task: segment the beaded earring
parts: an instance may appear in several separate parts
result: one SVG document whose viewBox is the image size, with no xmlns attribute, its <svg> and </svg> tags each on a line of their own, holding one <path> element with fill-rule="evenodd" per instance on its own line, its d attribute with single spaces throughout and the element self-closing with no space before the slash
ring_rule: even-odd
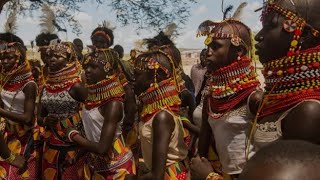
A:
<svg viewBox="0 0 320 180">
<path fill-rule="evenodd" d="M 153 70 L 154 70 L 154 83 L 151 84 L 150 87 L 158 87 L 157 78 L 157 70 L 158 70 L 160 66 L 158 62 L 156 60 L 152 59 L 151 58 L 148 62 L 148 69 Z"/>
</svg>

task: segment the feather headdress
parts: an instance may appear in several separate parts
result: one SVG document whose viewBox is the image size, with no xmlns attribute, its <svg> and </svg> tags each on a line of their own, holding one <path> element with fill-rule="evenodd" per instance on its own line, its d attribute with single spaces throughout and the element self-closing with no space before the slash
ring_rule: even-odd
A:
<svg viewBox="0 0 320 180">
<path fill-rule="evenodd" d="M 177 32 L 177 30 L 178 26 L 174 23 L 169 23 L 171 24 L 167 25 L 164 31 L 164 34 L 169 37 L 170 37 L 174 36 Z"/>
<path fill-rule="evenodd" d="M 108 21 L 104 20 L 101 25 L 98 26 L 101 27 L 109 29 L 113 31 L 116 29 L 116 25 L 115 27 L 111 21 Z"/>
<path fill-rule="evenodd" d="M 5 32 L 8 33 L 15 34 L 17 29 L 17 9 L 13 9 L 9 15 L 7 20 L 5 24 Z"/>
<path fill-rule="evenodd" d="M 48 4 L 43 4 L 43 5 L 41 10 L 43 14 L 40 17 L 40 21 L 41 33 L 52 34 L 54 34 L 56 32 L 56 28 L 54 23 L 56 22 L 56 19 L 55 15 L 53 11 Z"/>
<path fill-rule="evenodd" d="M 240 20 L 242 14 L 244 9 L 247 5 L 249 3 L 246 2 L 244 2 L 240 4 L 236 10 L 231 18 L 232 19 L 236 20 Z"/>
</svg>

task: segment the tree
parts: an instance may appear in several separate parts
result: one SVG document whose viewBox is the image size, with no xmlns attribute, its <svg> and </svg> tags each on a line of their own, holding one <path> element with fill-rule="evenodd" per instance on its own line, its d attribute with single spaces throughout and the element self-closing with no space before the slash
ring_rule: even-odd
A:
<svg viewBox="0 0 320 180">
<path fill-rule="evenodd" d="M 158 31 L 163 29 L 170 23 L 175 23 L 180 26 L 186 23 L 190 14 L 191 5 L 197 2 L 194 0 L 107 0 L 94 0 L 99 5 L 105 4 L 111 7 L 111 8 L 116 15 L 117 21 L 123 25 L 134 24 L 137 28 L 137 30 L 146 29 L 156 30 Z M 73 32 L 77 34 L 81 33 L 80 29 L 81 26 L 74 16 L 75 13 L 80 11 L 81 4 L 91 0 L 74 0 L 70 1 L 62 0 L 0 0 L 0 14 L 4 4 L 7 11 L 9 11 L 15 8 L 21 13 L 25 15 L 29 14 L 30 16 L 35 11 L 41 9 L 41 6 L 45 3 L 55 8 L 56 18 L 58 24 L 69 24 L 73 28 Z"/>
</svg>

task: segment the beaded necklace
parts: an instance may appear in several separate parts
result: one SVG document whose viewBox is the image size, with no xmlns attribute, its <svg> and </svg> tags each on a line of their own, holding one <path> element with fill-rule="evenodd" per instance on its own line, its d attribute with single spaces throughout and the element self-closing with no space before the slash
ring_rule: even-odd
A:
<svg viewBox="0 0 320 180">
<path fill-rule="evenodd" d="M 68 64 L 68 65 L 59 71 L 55 72 L 49 72 L 48 79 L 45 85 L 46 90 L 51 93 L 56 93 L 61 92 L 68 89 L 74 85 L 74 84 L 79 82 L 81 81 L 80 76 L 81 67 L 80 66 L 78 62 L 77 61 L 74 63 Z"/>
<path fill-rule="evenodd" d="M 142 121 L 146 122 L 151 119 L 154 114 L 162 109 L 166 108 L 172 111 L 178 111 L 181 103 L 181 99 L 179 97 L 179 93 L 177 90 L 175 82 L 176 81 L 171 78 L 168 79 L 163 81 L 157 84 L 159 85 L 148 88 L 145 93 L 142 94 L 137 98 L 142 102 L 143 106 L 141 113 L 140 113 Z"/>
<path fill-rule="evenodd" d="M 115 74 L 116 75 L 109 76 L 109 78 L 101 81 L 95 84 L 86 86 L 88 89 L 88 97 L 85 103 L 86 109 L 92 109 L 96 107 L 98 107 L 107 103 L 113 100 L 124 101 L 123 97 L 125 94 L 123 87 L 117 75 Z"/>
<path fill-rule="evenodd" d="M 264 70 L 263 72 L 266 79 L 266 102 L 259 116 L 260 118 L 282 110 L 288 109 L 288 108 L 293 106 L 297 103 L 305 99 L 320 99 L 320 80 L 319 82 L 320 74 L 320 46 L 316 46 L 318 47 L 308 49 L 301 52 L 293 56 L 286 57 L 275 60 L 264 64 Z"/>
<path fill-rule="evenodd" d="M 16 68 L 14 68 L 12 72 L 8 73 L 7 77 L 3 79 L 3 80 L 1 83 L 4 90 L 12 92 L 16 91 L 25 85 L 25 83 L 26 83 L 34 79 L 32 75 L 31 68 L 28 62 L 24 62 L 24 63 L 20 65 Z"/>
<path fill-rule="evenodd" d="M 209 74 L 209 78 L 207 82 L 210 92 L 209 103 L 214 105 L 210 107 L 212 113 L 208 113 L 212 118 L 217 119 L 223 116 L 227 112 L 233 108 L 249 96 L 260 84 L 258 80 L 252 64 L 249 58 L 244 56 L 240 59 L 231 64 L 225 67 L 219 69 Z"/>
</svg>

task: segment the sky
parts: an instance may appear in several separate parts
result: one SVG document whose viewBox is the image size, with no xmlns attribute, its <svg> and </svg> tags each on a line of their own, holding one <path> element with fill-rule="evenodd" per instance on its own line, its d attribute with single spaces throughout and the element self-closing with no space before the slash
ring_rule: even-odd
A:
<svg viewBox="0 0 320 180">
<path fill-rule="evenodd" d="M 128 52 L 134 48 L 134 42 L 140 39 L 154 37 L 158 32 L 151 32 L 147 31 L 137 34 L 133 25 L 129 25 L 125 27 L 121 26 L 121 24 L 117 22 L 115 16 L 111 10 L 111 8 L 105 5 L 99 6 L 92 1 L 88 1 L 88 3 L 82 4 L 81 11 L 75 14 L 76 18 L 82 26 L 82 33 L 78 38 L 82 39 L 85 45 L 91 45 L 90 36 L 92 31 L 96 27 L 104 20 L 110 21 L 117 27 L 114 32 L 115 38 L 115 44 L 119 44 L 123 46 L 126 52 Z M 222 20 L 221 4 L 221 0 L 197 0 L 198 3 L 194 4 L 190 12 L 191 16 L 186 24 L 179 32 L 181 35 L 173 40 L 179 48 L 201 49 L 205 47 L 203 42 L 205 38 L 197 38 L 196 35 L 197 28 L 200 23 L 206 20 Z M 30 44 L 31 41 L 35 39 L 36 35 L 40 33 L 39 20 L 40 12 L 35 12 L 33 17 L 23 16 L 18 17 L 18 28 L 17 35 L 23 39 L 26 44 Z M 257 32 L 261 28 L 261 24 L 259 20 L 260 12 L 253 12 L 257 9 L 262 6 L 262 0 L 245 0 L 249 3 L 244 10 L 242 16 L 241 21 L 248 25 L 252 30 L 253 32 Z M 59 37 L 63 40 L 71 41 L 78 36 L 68 30 L 69 34 L 59 33 Z M 6 20 L 7 13 L 4 12 L 0 14 L 0 32 L 4 31 L 4 24 Z M 234 5 L 234 10 L 244 0 L 225 0 L 225 4 L 230 4 Z"/>
</svg>

